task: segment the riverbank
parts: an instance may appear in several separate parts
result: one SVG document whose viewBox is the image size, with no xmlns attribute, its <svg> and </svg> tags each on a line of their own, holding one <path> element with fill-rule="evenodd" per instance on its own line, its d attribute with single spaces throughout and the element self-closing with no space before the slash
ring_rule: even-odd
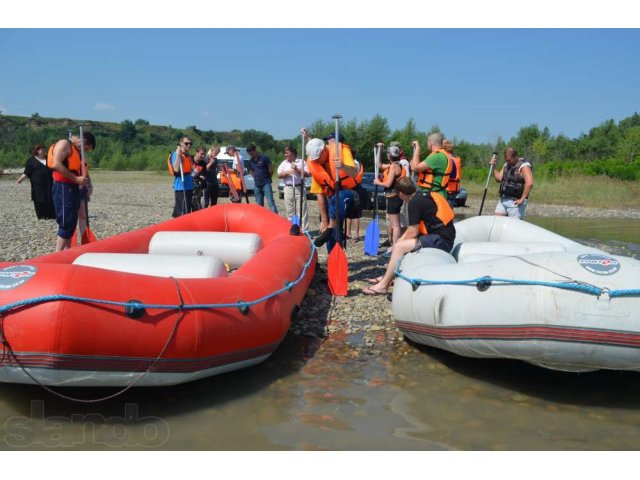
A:
<svg viewBox="0 0 640 480">
<path fill-rule="evenodd" d="M 394 326 L 388 297 L 383 296 L 373 297 L 360 294 L 360 290 L 366 285 L 366 279 L 383 274 L 387 259 L 363 255 L 363 238 L 368 224 L 371 220 L 367 217 L 361 220 L 359 242 L 348 242 L 347 249 L 349 264 L 349 294 L 345 297 L 333 297 L 327 293 L 325 267 L 327 256 L 325 247 L 319 250 L 319 268 L 303 304 L 299 319 L 292 327 L 292 334 L 325 339 L 329 335 L 339 335 L 356 344 L 364 352 L 401 354 L 406 345 L 400 333 Z M 170 219 L 173 203 L 173 193 L 169 180 L 165 175 L 143 172 L 96 172 L 93 176 L 95 188 L 89 207 L 90 225 L 98 239 L 104 238 L 140 228 Z M 0 220 L 2 224 L 0 231 L 0 261 L 19 261 L 53 252 L 57 228 L 54 220 L 37 220 L 31 203 L 28 182 L 18 185 L 13 181 L 2 180 L 0 184 Z M 607 209 L 543 204 L 533 201 L 527 208 L 527 215 L 555 217 L 640 219 L 640 209 Z M 455 209 L 459 218 L 477 215 L 481 197 L 471 196 L 465 206 Z M 309 201 L 311 232 L 317 233 L 318 215 L 315 201 Z M 484 214 L 491 214 L 496 202 L 488 197 L 484 206 Z M 386 223 L 382 214 L 379 231 L 386 232 Z M 284 212 L 283 202 L 276 197 L 279 212 Z M 221 198 L 220 204 L 228 202 L 228 198 Z"/>
</svg>

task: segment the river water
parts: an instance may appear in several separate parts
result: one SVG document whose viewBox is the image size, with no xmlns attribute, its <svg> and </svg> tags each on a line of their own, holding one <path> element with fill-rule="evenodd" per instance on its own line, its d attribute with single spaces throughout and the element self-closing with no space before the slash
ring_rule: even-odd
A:
<svg viewBox="0 0 640 480">
<path fill-rule="evenodd" d="M 45 449 L 93 450 L 112 449 L 225 450 L 591 450 L 636 450 L 640 445 L 640 373 L 608 371 L 578 374 L 555 372 L 516 361 L 470 359 L 404 342 L 384 353 L 365 353 L 348 334 L 336 334 L 322 339 L 290 334 L 269 361 L 251 368 L 170 388 L 131 389 L 111 401 L 94 404 L 76 403 L 56 397 L 35 386 L 3 384 L 0 399 L 0 447 L 6 450 Z M 529 221 L 579 241 L 614 253 L 640 258 L 640 220 L 543 218 L 527 217 Z M 99 389 L 71 389 L 64 393 L 92 399 L 113 392 Z"/>
</svg>

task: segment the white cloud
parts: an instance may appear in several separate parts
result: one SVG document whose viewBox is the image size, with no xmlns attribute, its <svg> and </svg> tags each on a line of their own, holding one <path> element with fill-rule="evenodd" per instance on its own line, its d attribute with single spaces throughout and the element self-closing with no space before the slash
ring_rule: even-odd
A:
<svg viewBox="0 0 640 480">
<path fill-rule="evenodd" d="M 115 110 L 115 107 L 112 105 L 105 102 L 97 102 L 94 107 L 95 110 L 103 110 L 101 111 L 108 110 Z"/>
</svg>

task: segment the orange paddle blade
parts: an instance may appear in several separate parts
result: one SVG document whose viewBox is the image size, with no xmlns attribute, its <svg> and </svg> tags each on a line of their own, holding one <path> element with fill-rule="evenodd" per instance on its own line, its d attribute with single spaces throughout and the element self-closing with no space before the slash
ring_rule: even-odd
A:
<svg viewBox="0 0 640 480">
<path fill-rule="evenodd" d="M 336 243 L 329 254 L 327 263 L 328 277 L 328 286 L 332 295 L 337 296 L 346 296 L 348 291 L 348 263 L 346 254 L 340 244 Z"/>
<path fill-rule="evenodd" d="M 71 239 L 70 246 L 72 248 L 77 246 L 78 244 L 77 233 L 77 229 L 75 229 Z"/>
</svg>

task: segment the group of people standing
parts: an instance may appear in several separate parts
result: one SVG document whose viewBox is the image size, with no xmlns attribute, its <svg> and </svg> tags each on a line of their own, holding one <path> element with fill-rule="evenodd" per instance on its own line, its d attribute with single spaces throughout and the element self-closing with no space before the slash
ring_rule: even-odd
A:
<svg viewBox="0 0 640 480">
<path fill-rule="evenodd" d="M 370 285 L 363 289 L 363 293 L 369 295 L 386 294 L 393 280 L 395 265 L 404 254 L 424 248 L 436 248 L 449 252 L 453 247 L 455 236 L 453 202 L 460 188 L 462 165 L 460 158 L 455 155 L 453 143 L 438 133 L 432 133 L 427 137 L 428 153 L 423 159 L 420 144 L 417 140 L 412 141 L 413 153 L 411 160 L 407 161 L 401 145 L 393 143 L 386 148 L 387 164 L 376 158 L 381 175 L 373 183 L 384 189 L 387 205 L 389 236 L 389 248 L 383 255 L 390 258 L 385 274 L 380 277 L 368 279 Z M 349 146 L 345 144 L 343 135 L 309 139 L 305 129 L 302 134 L 309 140 L 306 148 L 308 169 L 313 179 L 312 192 L 316 189 L 321 220 L 320 232 L 313 242 L 317 247 L 329 242 L 336 243 L 342 240 L 336 236 L 336 215 L 343 220 L 359 201 L 356 191 L 358 170 Z M 512 146 L 504 151 L 505 164 L 502 169 L 493 173 L 496 181 L 500 182 L 500 197 L 495 215 L 507 215 L 522 219 L 533 180 L 531 164 L 519 156 Z M 402 225 L 401 215 L 402 207 L 406 207 L 406 225 Z M 377 147 L 381 150 L 385 145 L 378 142 Z M 490 164 L 496 164 L 493 157 Z"/>
<path fill-rule="evenodd" d="M 278 213 L 274 198 L 272 186 L 273 165 L 269 157 L 260 153 L 255 145 L 249 145 L 246 150 L 249 156 L 247 165 L 241 156 L 238 148 L 233 145 L 227 146 L 224 153 L 234 159 L 230 170 L 222 164 L 223 160 L 218 159 L 222 148 L 218 145 L 212 146 L 208 151 L 202 146 L 197 148 L 195 154 L 191 157 L 190 152 L 193 142 L 188 136 L 182 136 L 176 149 L 167 158 L 169 173 L 173 176 L 174 204 L 172 216 L 177 217 L 193 211 L 193 200 L 194 182 L 199 182 L 203 189 L 204 204 L 198 207 L 216 206 L 219 195 L 219 188 L 218 173 L 222 173 L 219 181 L 228 185 L 230 189 L 238 190 L 240 197 L 244 197 L 248 204 L 248 195 L 244 181 L 244 173 L 245 167 L 253 176 L 255 184 L 254 193 L 257 204 L 263 206 L 266 198 L 270 208 L 274 213 Z"/>
</svg>

